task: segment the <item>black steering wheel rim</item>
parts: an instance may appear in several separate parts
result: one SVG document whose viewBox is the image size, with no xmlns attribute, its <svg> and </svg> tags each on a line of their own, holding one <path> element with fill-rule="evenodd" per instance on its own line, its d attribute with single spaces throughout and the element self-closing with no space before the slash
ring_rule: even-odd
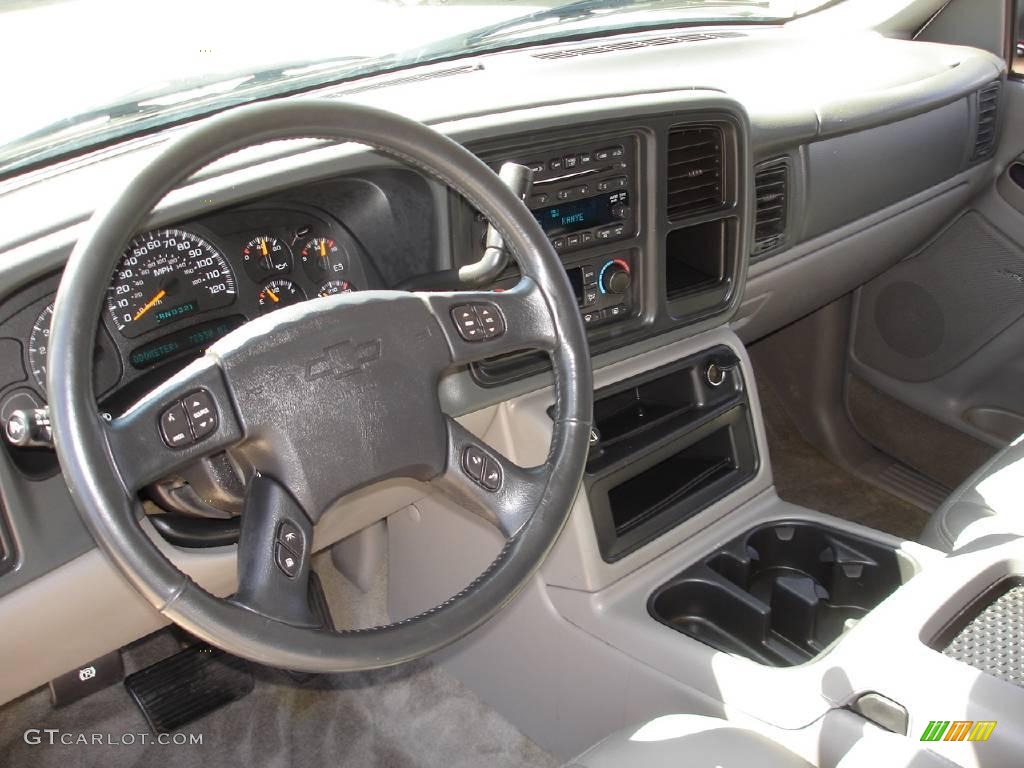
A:
<svg viewBox="0 0 1024 768">
<path fill-rule="evenodd" d="M 268 102 L 237 109 L 203 122 L 176 140 L 91 219 L 69 258 L 56 299 L 51 330 L 48 387 L 55 446 L 71 495 L 98 545 L 135 588 L 162 614 L 195 635 L 230 652 L 272 666 L 315 672 L 353 671 L 393 665 L 432 653 L 469 633 L 506 605 L 535 574 L 565 524 L 584 470 L 592 406 L 592 381 L 586 336 L 565 271 L 535 219 L 488 167 L 457 143 L 420 123 L 364 106 L 316 100 Z M 549 455 L 535 507 L 511 536 L 493 564 L 460 594 L 416 617 L 375 629 L 336 633 L 287 623 L 206 592 L 171 563 L 138 524 L 143 510 L 134 492 L 139 486 L 126 476 L 124 453 L 97 408 L 93 382 L 93 343 L 110 277 L 128 240 L 145 225 L 148 216 L 167 192 L 218 158 L 256 144 L 299 137 L 364 144 L 427 173 L 458 192 L 492 221 L 519 263 L 525 283 L 535 286 L 549 317 L 556 408 Z M 446 473 L 457 472 L 458 452 L 448 451 Z M 224 363 L 213 358 L 206 368 Z"/>
</svg>

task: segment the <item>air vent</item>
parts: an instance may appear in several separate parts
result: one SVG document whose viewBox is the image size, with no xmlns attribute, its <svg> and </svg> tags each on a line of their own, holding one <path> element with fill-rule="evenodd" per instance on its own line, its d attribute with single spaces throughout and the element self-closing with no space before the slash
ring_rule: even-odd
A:
<svg viewBox="0 0 1024 768">
<path fill-rule="evenodd" d="M 718 208 L 724 204 L 723 161 L 723 141 L 721 129 L 713 126 L 677 128 L 670 130 L 668 138 L 667 176 L 667 215 L 670 220 L 676 220 L 698 213 Z"/>
<path fill-rule="evenodd" d="M 431 71 L 429 72 L 385 80 L 381 80 L 370 83 L 349 88 L 339 88 L 333 95 L 340 96 L 346 96 L 393 86 L 409 84 L 459 75 L 481 70 L 485 67 L 480 64 L 472 64 Z"/>
<path fill-rule="evenodd" d="M 972 159 L 979 159 L 989 156 L 994 148 L 997 124 L 998 105 L 1000 89 L 1000 83 L 996 81 L 982 88 L 978 93 L 978 114 L 974 148 Z"/>
<path fill-rule="evenodd" d="M 663 36 L 622 41 L 598 45 L 561 49 L 532 54 L 533 58 L 544 59 L 562 59 L 652 47 L 690 43 L 708 40 L 747 37 L 743 32 L 727 32 L 699 33 L 671 36 Z"/>
<path fill-rule="evenodd" d="M 755 221 L 754 244 L 752 255 L 756 257 L 778 248 L 784 244 L 788 209 L 789 173 L 789 165 L 785 159 L 777 159 L 762 164 L 755 169 Z"/>
</svg>

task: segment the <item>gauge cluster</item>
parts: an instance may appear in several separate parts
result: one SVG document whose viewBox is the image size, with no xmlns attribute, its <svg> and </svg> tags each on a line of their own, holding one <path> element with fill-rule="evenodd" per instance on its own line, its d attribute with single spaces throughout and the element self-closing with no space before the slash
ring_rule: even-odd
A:
<svg viewBox="0 0 1024 768">
<path fill-rule="evenodd" d="M 140 234 L 128 244 L 111 279 L 97 341 L 95 388 L 100 399 L 125 389 L 127 403 L 133 394 L 130 384 L 137 381 L 151 386 L 149 375 L 168 375 L 172 364 L 182 366 L 204 352 L 207 347 L 251 319 L 295 303 L 382 285 L 358 242 L 341 223 L 322 210 L 300 206 L 279 205 L 236 209 Z M 44 402 L 50 327 L 58 276 L 22 293 L 27 303 L 3 324 L 0 345 L 0 358 L 0 379 L 20 383 L 4 392 L 0 411 L 41 406 Z"/>
</svg>

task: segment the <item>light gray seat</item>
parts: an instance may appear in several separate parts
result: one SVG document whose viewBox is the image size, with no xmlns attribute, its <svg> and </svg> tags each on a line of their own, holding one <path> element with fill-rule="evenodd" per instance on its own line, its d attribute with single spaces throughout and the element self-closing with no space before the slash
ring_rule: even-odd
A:
<svg viewBox="0 0 1024 768">
<path fill-rule="evenodd" d="M 568 768 L 753 768 L 813 768 L 810 764 L 765 736 L 748 729 L 736 726 L 722 719 L 695 715 L 666 715 L 641 725 L 623 730 L 603 740 L 569 763 Z"/>
<path fill-rule="evenodd" d="M 924 545 L 948 552 L 988 534 L 1009 534 L 1024 535 L 1024 435 L 998 453 L 955 490 L 930 519 L 920 539 Z"/>
</svg>

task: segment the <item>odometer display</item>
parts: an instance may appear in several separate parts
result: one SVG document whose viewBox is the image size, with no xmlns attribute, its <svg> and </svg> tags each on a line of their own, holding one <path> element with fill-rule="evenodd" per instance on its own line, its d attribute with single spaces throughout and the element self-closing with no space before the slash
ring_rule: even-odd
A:
<svg viewBox="0 0 1024 768">
<path fill-rule="evenodd" d="M 194 233 L 176 229 L 165 229 L 147 233 L 136 238 L 130 243 L 123 255 L 108 291 L 107 305 L 113 323 L 124 336 L 134 338 L 154 329 L 164 327 L 197 313 L 228 306 L 235 300 L 236 288 L 234 276 L 225 258 L 214 246 Z"/>
</svg>

